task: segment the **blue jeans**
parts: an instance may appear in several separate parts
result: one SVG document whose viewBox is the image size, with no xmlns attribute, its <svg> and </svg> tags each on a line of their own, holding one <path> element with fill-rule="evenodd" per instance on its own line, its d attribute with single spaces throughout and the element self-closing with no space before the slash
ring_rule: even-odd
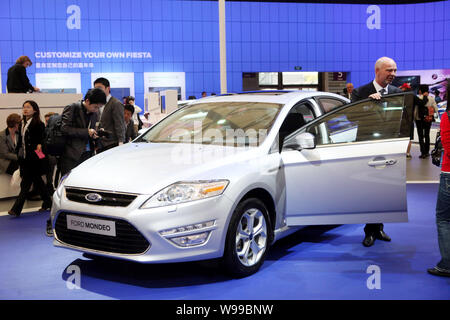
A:
<svg viewBox="0 0 450 320">
<path fill-rule="evenodd" d="M 450 173 L 441 173 L 440 180 L 437 203 L 436 208 L 436 219 L 438 238 L 439 247 L 442 260 L 436 266 L 440 268 L 450 272 Z"/>
</svg>

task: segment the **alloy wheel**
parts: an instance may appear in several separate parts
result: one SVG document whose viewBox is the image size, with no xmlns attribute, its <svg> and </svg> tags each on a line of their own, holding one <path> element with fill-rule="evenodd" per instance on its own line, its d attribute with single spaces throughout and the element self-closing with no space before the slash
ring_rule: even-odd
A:
<svg viewBox="0 0 450 320">
<path fill-rule="evenodd" d="M 236 232 L 236 240 L 235 245 L 236 254 L 239 260 L 244 266 L 251 267 L 258 263 L 266 250 L 267 246 L 267 224 L 263 213 L 259 209 L 251 208 L 244 212 L 241 217 Z"/>
</svg>

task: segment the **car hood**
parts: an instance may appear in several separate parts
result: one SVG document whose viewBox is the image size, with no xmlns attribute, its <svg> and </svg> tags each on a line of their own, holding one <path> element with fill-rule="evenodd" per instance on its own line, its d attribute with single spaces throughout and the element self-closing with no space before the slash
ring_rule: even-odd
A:
<svg viewBox="0 0 450 320">
<path fill-rule="evenodd" d="M 248 170 L 240 166 L 238 170 L 235 165 L 239 162 L 246 162 L 250 165 L 249 160 L 256 156 L 258 148 L 242 148 L 195 144 L 147 143 L 129 143 L 122 146 L 106 151 L 87 160 L 73 170 L 65 181 L 66 186 L 103 190 L 144 194 L 154 193 L 171 184 L 179 181 L 225 179 L 239 170 Z"/>
</svg>

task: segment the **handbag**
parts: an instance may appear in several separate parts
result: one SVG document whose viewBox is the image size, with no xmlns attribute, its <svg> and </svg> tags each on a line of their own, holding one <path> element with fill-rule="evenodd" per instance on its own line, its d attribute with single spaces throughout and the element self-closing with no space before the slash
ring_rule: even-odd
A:
<svg viewBox="0 0 450 320">
<path fill-rule="evenodd" d="M 20 187 L 21 182 L 20 169 L 17 169 L 13 174 L 10 181 L 10 186 L 15 188 Z"/>
<path fill-rule="evenodd" d="M 434 108 L 430 106 L 427 107 L 428 114 L 424 116 L 424 121 L 428 122 L 432 122 L 434 119 Z"/>
<path fill-rule="evenodd" d="M 443 154 L 444 150 L 442 145 L 441 138 L 439 133 L 437 133 L 434 150 L 432 150 L 430 154 L 431 156 L 431 160 L 434 165 L 440 167 L 441 165 L 441 161 Z"/>
</svg>

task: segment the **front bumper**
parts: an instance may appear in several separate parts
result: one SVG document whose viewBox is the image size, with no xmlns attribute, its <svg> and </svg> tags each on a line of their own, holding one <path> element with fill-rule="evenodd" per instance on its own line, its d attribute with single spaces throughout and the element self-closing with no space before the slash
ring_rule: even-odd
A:
<svg viewBox="0 0 450 320">
<path fill-rule="evenodd" d="M 149 195 L 140 195 L 127 207 L 102 206 L 70 201 L 65 197 L 65 192 L 60 199 L 55 193 L 51 212 L 55 246 L 98 255 L 146 263 L 158 263 L 192 261 L 221 257 L 223 253 L 226 234 L 233 206 L 233 202 L 223 195 L 207 199 L 189 202 L 174 206 L 146 209 L 139 209 L 140 205 L 148 199 Z M 116 242 L 112 241 L 115 237 L 94 235 L 90 233 L 68 230 L 65 218 L 68 214 L 87 218 L 114 221 L 117 227 Z M 193 246 L 183 247 L 170 240 L 171 238 L 193 235 L 207 232 L 206 242 Z M 133 238 L 126 238 L 128 242 L 140 241 L 139 249 L 132 251 L 117 249 L 117 245 L 123 242 L 124 236 L 128 237 L 131 233 Z M 70 231 L 72 236 L 68 237 L 63 231 Z M 102 243 L 100 245 L 89 245 L 94 242 Z M 148 245 L 144 246 L 144 240 Z"/>
</svg>

